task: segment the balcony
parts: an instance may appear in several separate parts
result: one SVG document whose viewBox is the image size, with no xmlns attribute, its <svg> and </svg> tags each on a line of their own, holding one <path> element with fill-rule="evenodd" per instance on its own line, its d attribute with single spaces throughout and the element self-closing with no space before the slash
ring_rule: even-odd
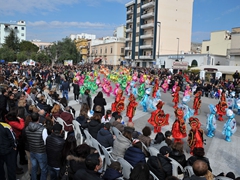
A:
<svg viewBox="0 0 240 180">
<path fill-rule="evenodd" d="M 133 14 L 133 9 L 131 9 L 126 12 L 127 15 L 132 14 Z"/>
<path fill-rule="evenodd" d="M 230 55 L 240 55 L 240 48 L 234 48 L 230 49 L 227 49 L 227 54 Z"/>
<path fill-rule="evenodd" d="M 126 29 L 127 34 L 128 32 L 132 32 L 133 29 L 131 28 L 127 28 L 129 29 Z"/>
<path fill-rule="evenodd" d="M 124 48 L 126 49 L 124 50 L 131 50 L 133 49 L 129 46 Z"/>
<path fill-rule="evenodd" d="M 142 5 L 142 9 L 151 8 L 149 7 L 154 7 L 155 5 L 155 1 L 150 1 L 152 2 L 148 2 Z"/>
<path fill-rule="evenodd" d="M 125 56 L 125 59 L 131 59 L 131 56 Z"/>
<path fill-rule="evenodd" d="M 142 45 L 141 44 L 140 49 L 152 49 L 153 47 L 153 45 L 149 44 L 147 45 Z"/>
<path fill-rule="evenodd" d="M 155 36 L 152 34 L 143 34 L 145 35 L 141 35 L 140 38 L 143 39 L 151 39 Z"/>
<path fill-rule="evenodd" d="M 124 40 L 128 41 L 132 41 L 132 38 L 129 37 Z"/>
<path fill-rule="evenodd" d="M 133 23 L 133 19 L 131 19 L 133 18 L 129 19 L 125 22 L 128 24 L 129 23 Z"/>
<path fill-rule="evenodd" d="M 142 55 L 144 56 L 139 56 L 140 59 L 153 59 L 153 56 L 151 55 Z"/>
<path fill-rule="evenodd" d="M 149 18 L 154 17 L 155 13 L 154 12 L 150 12 L 142 15 L 141 16 L 142 19 L 146 19 Z"/>
<path fill-rule="evenodd" d="M 144 29 L 153 28 L 154 27 L 154 23 L 149 23 L 147 24 L 141 25 L 141 28 Z"/>
<path fill-rule="evenodd" d="M 126 2 L 125 7 L 128 7 L 135 4 L 135 1 L 131 1 L 127 3 Z"/>
</svg>

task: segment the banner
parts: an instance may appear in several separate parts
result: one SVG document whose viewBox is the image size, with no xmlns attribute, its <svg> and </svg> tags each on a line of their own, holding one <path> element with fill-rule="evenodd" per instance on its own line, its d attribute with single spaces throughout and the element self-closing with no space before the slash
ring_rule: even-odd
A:
<svg viewBox="0 0 240 180">
<path fill-rule="evenodd" d="M 64 60 L 64 66 L 72 66 L 73 64 L 73 60 Z"/>
<path fill-rule="evenodd" d="M 186 70 L 188 69 L 188 62 L 176 61 L 173 62 L 173 67 L 171 68 L 175 69 Z"/>
</svg>

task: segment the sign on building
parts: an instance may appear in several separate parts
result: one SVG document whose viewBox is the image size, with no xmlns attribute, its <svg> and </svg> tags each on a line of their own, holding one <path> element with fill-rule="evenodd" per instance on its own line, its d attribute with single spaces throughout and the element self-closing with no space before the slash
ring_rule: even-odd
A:
<svg viewBox="0 0 240 180">
<path fill-rule="evenodd" d="M 183 62 L 185 61 L 181 62 L 183 61 L 175 61 L 174 60 L 172 69 L 186 70 L 188 69 L 188 62 Z"/>
</svg>

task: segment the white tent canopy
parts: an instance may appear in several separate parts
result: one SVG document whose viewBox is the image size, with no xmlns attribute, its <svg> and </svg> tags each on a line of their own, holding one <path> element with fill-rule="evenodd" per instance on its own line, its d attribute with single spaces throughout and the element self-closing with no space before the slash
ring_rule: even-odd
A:
<svg viewBox="0 0 240 180">
<path fill-rule="evenodd" d="M 235 73 L 235 71 L 240 69 L 240 66 L 215 66 L 203 65 L 205 66 L 194 67 L 190 69 L 193 70 L 198 70 L 202 71 L 206 69 L 212 69 L 210 68 L 215 69 L 217 70 L 215 71 L 218 71 L 224 74 L 231 74 Z"/>
<path fill-rule="evenodd" d="M 35 66 L 36 63 L 37 62 L 31 59 L 29 59 L 25 61 L 21 64 L 26 66 L 30 65 Z"/>
</svg>

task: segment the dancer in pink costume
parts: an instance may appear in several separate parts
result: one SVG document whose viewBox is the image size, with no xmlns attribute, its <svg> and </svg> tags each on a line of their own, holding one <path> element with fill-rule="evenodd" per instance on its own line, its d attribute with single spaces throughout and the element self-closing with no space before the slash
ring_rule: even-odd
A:
<svg viewBox="0 0 240 180">
<path fill-rule="evenodd" d="M 139 83 L 141 84 L 145 82 L 143 75 L 142 73 L 139 79 Z"/>
<path fill-rule="evenodd" d="M 169 86 L 168 83 L 168 79 L 165 79 L 163 85 L 162 83 L 162 87 L 164 91 L 165 94 Z"/>
<path fill-rule="evenodd" d="M 113 95 L 115 95 L 116 96 L 118 91 L 120 88 L 120 84 L 118 83 L 116 83 L 116 86 L 113 91 Z"/>
<path fill-rule="evenodd" d="M 98 87 L 102 87 L 100 76 L 98 76 L 96 80 L 96 85 L 97 83 Z"/>
<path fill-rule="evenodd" d="M 82 86 L 84 84 L 85 76 L 86 75 L 82 74 L 79 80 L 79 86 Z"/>
<path fill-rule="evenodd" d="M 172 88 L 172 92 L 175 93 L 176 91 L 176 89 L 178 85 L 178 81 L 177 80 Z"/>
<path fill-rule="evenodd" d="M 133 74 L 132 80 L 136 82 L 138 80 L 138 76 L 136 72 Z"/>
<path fill-rule="evenodd" d="M 131 88 L 130 83 L 131 82 L 127 82 L 127 85 L 125 91 L 128 96 L 130 95 Z"/>
<path fill-rule="evenodd" d="M 111 82 L 109 81 L 107 81 L 105 85 L 105 89 L 104 87 L 105 91 L 105 92 L 107 95 L 109 97 L 112 91 L 112 89 Z"/>
<path fill-rule="evenodd" d="M 184 96 L 191 96 L 192 94 L 192 92 L 189 85 L 187 83 L 186 88 L 184 92 Z"/>
</svg>

